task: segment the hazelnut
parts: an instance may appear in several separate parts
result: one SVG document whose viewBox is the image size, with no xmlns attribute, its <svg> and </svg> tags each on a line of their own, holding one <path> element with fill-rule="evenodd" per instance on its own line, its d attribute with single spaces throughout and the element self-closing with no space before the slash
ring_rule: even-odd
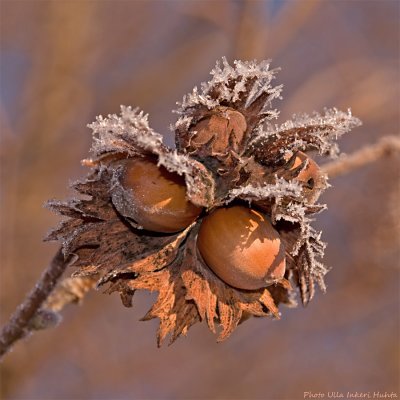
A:
<svg viewBox="0 0 400 400">
<path fill-rule="evenodd" d="M 315 203 L 321 194 L 322 190 L 326 188 L 326 179 L 317 163 L 307 155 L 301 151 L 297 151 L 287 162 L 285 169 L 288 172 L 284 172 L 283 176 L 296 181 L 302 184 L 304 196 L 306 197 L 311 204 Z M 307 165 L 303 168 L 304 162 L 307 161 Z"/>
<path fill-rule="evenodd" d="M 186 185 L 183 177 L 173 172 L 169 172 L 164 166 L 157 166 L 156 159 L 146 158 L 138 158 L 129 160 L 125 163 L 121 181 L 122 187 L 130 192 L 130 199 L 132 202 L 132 211 L 130 215 L 137 223 L 147 230 L 165 233 L 172 233 L 182 230 L 194 222 L 201 212 L 202 208 L 194 205 L 186 199 Z"/>
<path fill-rule="evenodd" d="M 316 162 L 306 155 L 305 153 L 298 151 L 295 155 L 294 161 L 292 166 L 291 166 L 290 170 L 294 170 L 300 166 L 305 160 L 308 160 L 307 166 L 297 175 L 296 180 L 305 184 L 305 188 L 306 187 L 310 189 L 313 189 L 317 180 L 318 180 L 321 173 L 320 169 Z"/>
<path fill-rule="evenodd" d="M 210 269 L 227 284 L 240 289 L 253 290 L 265 287 L 283 278 L 285 271 L 285 251 L 279 235 L 265 215 L 243 206 L 235 206 L 227 208 L 218 208 L 203 220 L 198 234 L 197 245 L 200 254 Z"/>
</svg>

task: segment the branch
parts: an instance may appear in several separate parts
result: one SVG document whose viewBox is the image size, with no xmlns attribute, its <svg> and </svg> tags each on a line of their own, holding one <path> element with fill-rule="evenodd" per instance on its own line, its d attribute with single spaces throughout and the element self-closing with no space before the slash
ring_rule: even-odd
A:
<svg viewBox="0 0 400 400">
<path fill-rule="evenodd" d="M 54 291 L 50 295 L 44 304 L 43 308 L 50 311 L 54 312 L 58 312 L 62 310 L 66 305 L 73 303 L 80 303 L 88 291 L 89 291 L 95 287 L 98 279 L 97 277 L 98 276 L 94 277 L 72 277 L 66 278 L 58 284 Z"/>
<path fill-rule="evenodd" d="M 8 322 L 3 328 L 0 334 L 0 358 L 2 358 L 11 348 L 15 342 L 25 337 L 33 330 L 42 329 L 53 325 L 57 323 L 59 319 L 58 315 L 48 309 L 41 309 L 65 270 L 68 264 L 60 248 L 55 255 L 47 269 L 43 273 L 41 277 L 24 301 L 16 310 Z"/>
<path fill-rule="evenodd" d="M 340 176 L 359 168 L 363 166 L 376 161 L 385 156 L 400 153 L 400 138 L 395 136 L 386 136 L 374 144 L 366 146 L 355 152 L 347 156 L 343 156 L 336 160 L 325 164 L 322 167 L 323 170 L 330 178 Z"/>
<path fill-rule="evenodd" d="M 67 304 L 80 302 L 88 291 L 94 287 L 97 281 L 97 277 L 85 277 L 67 278 L 62 281 L 55 287 L 69 263 L 64 257 L 60 249 L 54 257 L 49 266 L 40 279 L 21 305 L 17 309 L 2 330 L 0 334 L 0 359 L 9 351 L 15 342 L 25 337 L 33 331 L 49 328 L 57 325 L 61 318 L 58 312 L 62 310 Z"/>
</svg>

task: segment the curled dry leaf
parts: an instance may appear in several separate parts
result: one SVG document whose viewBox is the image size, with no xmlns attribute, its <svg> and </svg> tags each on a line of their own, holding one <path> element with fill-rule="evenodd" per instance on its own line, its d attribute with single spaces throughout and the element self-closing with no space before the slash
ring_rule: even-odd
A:
<svg viewBox="0 0 400 400">
<path fill-rule="evenodd" d="M 273 125 L 269 122 L 278 116 L 278 112 L 271 108 L 271 101 L 280 97 L 281 86 L 271 85 L 277 70 L 270 70 L 267 60 L 260 63 L 236 61 L 233 66 L 223 59 L 212 72 L 212 79 L 186 96 L 177 111 L 179 118 L 175 125 L 176 149 L 172 150 L 163 144 L 162 137 L 149 127 L 147 115 L 129 107 L 121 107 L 121 114 L 98 118 L 90 127 L 94 133 L 92 151 L 94 157 L 83 162 L 92 168 L 86 179 L 72 186 L 82 197 L 64 202 L 50 201 L 47 206 L 67 218 L 46 239 L 61 241 L 64 255 L 76 269 L 73 275 L 96 277 L 98 287 L 105 286 L 108 293 L 119 291 L 124 305 L 131 306 L 135 291 L 141 289 L 158 292 L 158 299 L 143 319 L 159 318 L 158 345 L 169 335 L 171 343 L 197 322 L 205 321 L 212 332 L 218 333 L 218 341 L 226 339 L 240 323 L 252 316 L 261 317 L 265 316 L 280 317 L 279 305 L 295 306 L 297 291 L 305 305 L 313 298 L 316 284 L 324 291 L 327 268 L 322 262 L 325 245 L 321 240 L 321 233 L 311 228 L 312 216 L 326 207 L 316 203 L 320 194 L 327 186 L 326 178 L 307 152 L 316 150 L 322 155 L 334 155 L 338 152 L 336 138 L 361 123 L 351 115 L 334 109 L 310 116 L 303 115 L 281 125 Z M 278 240 L 280 245 L 269 246 L 274 252 L 279 250 L 283 268 L 273 279 L 269 276 L 254 289 L 231 286 L 215 274 L 224 263 L 219 261 L 218 268 L 206 264 L 199 251 L 197 240 L 202 221 L 217 208 L 239 206 L 255 209 L 255 213 L 249 213 L 249 222 L 243 224 L 243 236 L 251 238 L 252 251 L 259 248 L 264 252 L 267 238 L 252 235 L 256 222 L 250 217 L 257 214 L 260 220 L 267 220 L 275 234 L 268 240 Z M 185 197 L 182 204 L 192 203 L 190 217 L 179 227 L 157 229 L 158 224 L 140 226 L 162 210 L 174 218 L 174 196 L 182 196 L 182 184 Z M 129 168 L 150 159 L 160 168 L 169 171 L 162 177 L 166 189 L 161 190 L 159 173 L 142 172 L 148 179 L 149 190 L 138 189 L 136 177 L 128 186 L 126 175 Z M 250 244 L 247 248 L 239 236 L 219 237 L 211 239 L 213 248 L 224 247 L 228 239 L 230 248 L 240 244 L 240 256 L 249 261 Z M 279 255 L 275 254 L 266 258 L 265 271 Z M 230 270 L 220 274 L 221 278 L 229 276 Z M 226 223 L 235 224 L 235 218 Z M 207 245 L 207 237 L 202 246 Z"/>
</svg>

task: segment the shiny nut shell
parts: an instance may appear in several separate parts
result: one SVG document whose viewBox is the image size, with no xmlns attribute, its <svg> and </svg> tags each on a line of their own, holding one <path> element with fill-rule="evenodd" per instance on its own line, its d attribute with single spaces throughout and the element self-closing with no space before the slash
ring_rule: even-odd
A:
<svg viewBox="0 0 400 400">
<path fill-rule="evenodd" d="M 177 232 L 184 229 L 192 223 L 198 217 L 203 209 L 194 205 L 186 199 L 186 187 L 184 178 L 176 173 L 170 172 L 161 166 L 158 166 L 155 160 L 148 158 L 140 158 L 127 161 L 124 167 L 121 182 L 123 188 L 129 191 L 130 199 L 132 202 L 132 211 L 130 215 L 137 223 L 147 230 L 165 233 L 170 233 Z"/>
<path fill-rule="evenodd" d="M 268 286 L 272 283 L 283 278 L 285 270 L 285 251 L 278 232 L 273 227 L 268 218 L 256 211 L 242 206 L 234 206 L 227 208 L 219 208 L 203 220 L 199 232 L 197 242 L 198 249 L 202 257 L 210 269 L 227 284 L 240 289 L 253 290 Z"/>
</svg>

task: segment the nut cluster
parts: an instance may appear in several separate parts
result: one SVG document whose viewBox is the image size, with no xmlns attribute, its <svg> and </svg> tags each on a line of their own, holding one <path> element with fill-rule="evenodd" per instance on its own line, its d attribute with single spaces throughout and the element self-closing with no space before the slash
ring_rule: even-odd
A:
<svg viewBox="0 0 400 400">
<path fill-rule="evenodd" d="M 159 292 L 158 299 L 143 319 L 159 318 L 158 344 L 169 334 L 171 342 L 186 332 L 196 322 L 205 321 L 212 332 L 220 334 L 218 340 L 226 339 L 239 323 L 251 316 L 271 316 L 279 318 L 278 304 L 295 305 L 298 291 L 304 305 L 313 297 L 316 283 L 324 292 L 326 268 L 321 261 L 325 245 L 310 224 L 312 215 L 324 209 L 317 201 L 321 193 L 327 186 L 326 178 L 309 154 L 337 155 L 336 138 L 359 124 L 359 120 L 335 109 L 319 114 L 297 116 L 281 125 L 274 125 L 269 122 L 278 116 L 278 112 L 270 107 L 273 99 L 280 97 L 281 87 L 271 85 L 276 71 L 270 70 L 268 62 L 235 62 L 232 67 L 224 58 L 212 72 L 212 79 L 186 96 L 177 111 L 180 116 L 175 125 L 176 149 L 172 150 L 162 143 L 162 137 L 150 128 L 145 114 L 129 107 L 121 107 L 121 116 L 110 115 L 106 118 L 100 117 L 90 126 L 94 133 L 93 158 L 84 162 L 92 169 L 85 180 L 74 184 L 74 189 L 85 197 L 64 202 L 50 201 L 48 206 L 68 218 L 48 235 L 48 240 L 61 240 L 64 254 L 76 268 L 74 276 L 92 276 L 100 287 L 107 284 L 106 292 L 119 292 L 124 305 L 131 306 L 134 292 L 140 288 Z"/>
</svg>

